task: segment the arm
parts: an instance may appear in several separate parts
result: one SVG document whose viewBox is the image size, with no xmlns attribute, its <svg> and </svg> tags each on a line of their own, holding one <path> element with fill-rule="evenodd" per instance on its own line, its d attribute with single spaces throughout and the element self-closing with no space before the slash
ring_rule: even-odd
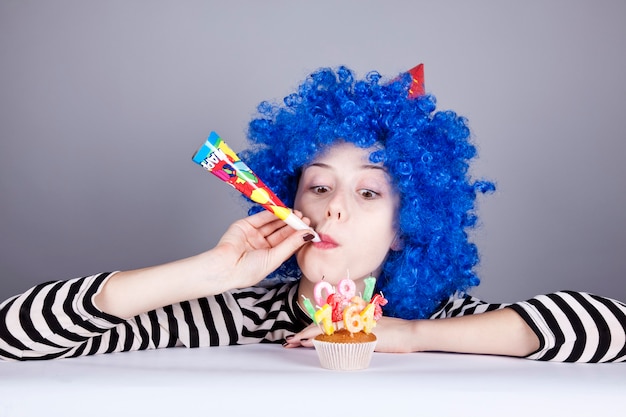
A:
<svg viewBox="0 0 626 417">
<path fill-rule="evenodd" d="M 439 351 L 448 352 L 501 355 L 523 357 L 535 352 L 539 347 L 539 339 L 528 324 L 513 309 L 506 308 L 478 314 L 447 318 L 427 320 L 406 320 L 382 317 L 374 332 L 379 340 L 376 351 L 397 352 Z"/>
<path fill-rule="evenodd" d="M 381 318 L 373 331 L 377 338 L 376 352 L 401 353 L 427 351 L 436 351 L 464 353 L 506 355 L 511 356 L 526 356 L 539 349 L 539 339 L 518 313 L 510 309 L 500 309 L 479 314 L 439 319 L 409 320 L 387 317 Z M 312 346 L 311 339 L 321 332 L 317 325 L 313 325 L 288 340 L 285 347 Z"/>
<path fill-rule="evenodd" d="M 529 324 L 540 339 L 540 350 L 527 357 L 531 359 L 567 362 L 626 362 L 626 305 L 620 301 L 587 293 L 570 291 L 562 291 L 556 293 L 538 296 L 524 302 L 516 303 L 510 306 Z"/>
<path fill-rule="evenodd" d="M 170 304 L 216 294 L 235 288 L 244 288 L 256 284 L 274 270 L 301 246 L 305 243 L 306 230 L 295 231 L 276 218 L 272 213 L 264 211 L 232 224 L 214 249 L 189 258 L 153 267 L 118 273 L 109 279 L 95 299 L 95 304 L 104 312 L 119 317 L 126 318 Z"/>
<path fill-rule="evenodd" d="M 83 355 L 95 353 L 172 346 L 177 342 L 177 323 L 185 323 L 184 317 L 190 307 L 188 302 L 169 306 L 179 301 L 198 298 L 235 288 L 239 288 L 255 284 L 304 243 L 302 231 L 294 231 L 279 222 L 267 211 L 233 223 L 214 249 L 193 257 L 158 266 L 113 274 L 103 274 L 39 285 L 0 304 L 0 357 L 11 359 L 48 358 Z M 216 335 L 221 343 L 228 340 L 228 335 Z M 223 308 L 216 304 L 216 310 L 222 312 Z M 213 307 L 205 302 L 207 310 Z M 154 311 L 158 306 L 167 308 Z"/>
<path fill-rule="evenodd" d="M 392 352 L 436 351 L 517 356 L 538 360 L 569 362 L 626 362 L 626 305 L 620 301 L 584 293 L 568 291 L 534 297 L 530 300 L 509 305 L 485 303 L 473 297 L 452 299 L 428 320 L 407 320 L 383 317 L 374 330 L 378 338 L 377 351 Z M 321 332 L 316 326 L 311 326 L 288 340 L 287 348 L 300 345 L 311 346 L 310 339 Z"/>
<path fill-rule="evenodd" d="M 518 356 L 536 360 L 566 362 L 617 362 L 626 361 L 626 305 L 619 301 L 582 292 L 563 291 L 555 293 L 537 296 L 529 300 L 508 305 L 486 303 L 471 297 L 450 300 L 431 320 L 408 322 L 404 334 L 411 338 L 402 342 L 392 337 L 401 334 L 398 323 L 391 323 L 388 329 L 380 327 L 390 338 L 385 337 L 383 348 L 392 349 L 400 343 L 409 343 L 412 350 L 439 350 L 456 352 L 483 353 Z"/>
</svg>

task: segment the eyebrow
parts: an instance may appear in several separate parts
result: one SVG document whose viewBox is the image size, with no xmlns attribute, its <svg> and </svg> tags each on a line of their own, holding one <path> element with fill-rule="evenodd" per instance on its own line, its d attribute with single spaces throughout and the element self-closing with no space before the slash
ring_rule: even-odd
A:
<svg viewBox="0 0 626 417">
<path fill-rule="evenodd" d="M 385 167 L 380 165 L 370 164 L 364 164 L 359 167 L 359 168 L 364 169 L 371 169 L 375 170 L 377 169 L 382 171 L 386 173 L 387 171 Z M 315 162 L 308 165 L 304 166 L 304 170 L 310 167 L 319 167 L 329 169 L 334 169 L 331 165 L 323 163 L 317 162 Z"/>
</svg>

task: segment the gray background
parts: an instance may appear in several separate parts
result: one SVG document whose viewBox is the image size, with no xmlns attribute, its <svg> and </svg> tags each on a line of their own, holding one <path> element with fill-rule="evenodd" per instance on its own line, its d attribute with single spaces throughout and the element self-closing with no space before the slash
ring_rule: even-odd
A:
<svg viewBox="0 0 626 417">
<path fill-rule="evenodd" d="M 73 277 L 107 270 L 135 268 L 188 256 L 212 247 L 228 224 L 245 213 L 237 194 L 189 160 L 211 129 L 218 131 L 236 151 L 243 147 L 246 127 L 258 101 L 283 97 L 314 68 L 347 64 L 361 76 L 373 68 L 391 76 L 424 61 L 427 90 L 437 96 L 441 109 L 453 109 L 468 117 L 481 156 L 472 173 L 498 181 L 499 192 L 480 199 L 481 226 L 473 235 L 482 252 L 482 284 L 474 293 L 490 301 L 513 301 L 560 289 L 586 290 L 626 300 L 626 145 L 624 130 L 626 102 L 626 2 L 620 1 L 286 1 L 0 1 L 0 299 L 43 281 Z"/>
</svg>

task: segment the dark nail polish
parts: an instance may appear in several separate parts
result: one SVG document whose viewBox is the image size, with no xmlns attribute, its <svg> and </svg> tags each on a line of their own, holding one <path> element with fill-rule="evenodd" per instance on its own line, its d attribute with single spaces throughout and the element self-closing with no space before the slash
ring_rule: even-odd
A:
<svg viewBox="0 0 626 417">
<path fill-rule="evenodd" d="M 316 237 L 312 234 L 309 233 L 303 236 L 303 240 L 306 242 L 308 242 L 314 239 Z"/>
</svg>

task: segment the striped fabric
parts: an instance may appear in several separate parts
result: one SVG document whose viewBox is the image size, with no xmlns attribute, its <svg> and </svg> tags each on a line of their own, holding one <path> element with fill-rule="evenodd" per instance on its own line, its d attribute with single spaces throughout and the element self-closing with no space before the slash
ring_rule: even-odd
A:
<svg viewBox="0 0 626 417">
<path fill-rule="evenodd" d="M 41 284 L 21 295 L 8 300 L 0 305 L 0 358 L 18 360 L 61 358 L 103 353 L 182 346 L 191 347 L 274 342 L 281 342 L 288 335 L 297 333 L 311 322 L 296 305 L 297 287 L 294 283 L 245 289 L 176 304 L 145 313 L 128 320 L 123 320 L 99 311 L 93 303 L 93 299 L 110 273 L 64 281 Z"/>
<path fill-rule="evenodd" d="M 451 297 L 445 305 L 433 315 L 431 319 L 461 316 L 481 313 L 507 307 L 514 309 L 528 324 L 540 339 L 540 349 L 526 358 L 535 360 L 569 362 L 626 362 L 626 305 L 619 301 L 586 293 L 569 291 L 562 291 L 556 293 L 538 296 L 526 301 L 512 304 L 490 304 L 470 296 L 458 298 Z"/>
<path fill-rule="evenodd" d="M 0 305 L 0 358 L 8 360 L 37 360 L 136 350 L 183 346 L 190 347 L 279 342 L 307 326 L 311 321 L 297 305 L 297 284 L 293 282 L 254 287 L 171 305 L 125 320 L 101 312 L 93 303 L 93 298 L 111 274 L 102 274 L 39 285 L 22 294 L 7 300 Z M 541 341 L 541 349 L 528 357 L 532 359 L 574 362 L 606 362 L 626 360 L 626 306 L 621 302 L 584 293 L 560 292 L 537 297 L 517 304 L 489 304 L 470 296 L 452 297 L 433 315 L 432 319 L 468 315 L 508 307 L 515 309 L 530 325 Z"/>
</svg>

